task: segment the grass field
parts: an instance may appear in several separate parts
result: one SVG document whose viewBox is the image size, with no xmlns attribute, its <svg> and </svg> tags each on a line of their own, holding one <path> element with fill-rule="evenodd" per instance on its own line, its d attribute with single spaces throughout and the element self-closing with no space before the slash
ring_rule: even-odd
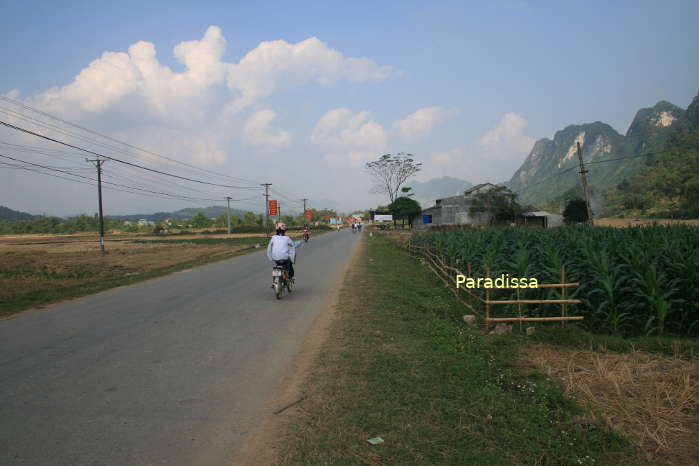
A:
<svg viewBox="0 0 699 466">
<path fill-rule="evenodd" d="M 453 464 L 457 465 L 546 464 L 644 464 L 644 460 L 630 442 L 577 405 L 553 377 L 523 368 L 520 360 L 521 338 L 509 336 L 484 336 L 462 323 L 463 308 L 432 274 L 384 236 L 364 237 L 365 247 L 341 291 L 337 320 L 303 389 L 306 400 L 287 411 L 288 423 L 279 463 L 284 464 Z M 385 442 L 372 447 L 366 440 L 379 435 Z"/>
<path fill-rule="evenodd" d="M 164 237 L 119 234 L 107 236 L 106 247 L 107 254 L 101 254 L 95 233 L 72 235 L 14 235 L 0 236 L 0 317 L 25 309 L 87 294 L 159 276 L 179 270 L 253 251 L 255 245 L 266 247 L 265 235 L 253 234 L 200 236 L 196 235 Z"/>
</svg>

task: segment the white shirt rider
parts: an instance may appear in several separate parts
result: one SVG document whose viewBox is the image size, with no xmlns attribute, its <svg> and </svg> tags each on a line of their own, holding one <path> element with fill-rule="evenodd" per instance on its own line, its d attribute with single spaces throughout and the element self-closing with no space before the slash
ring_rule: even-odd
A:
<svg viewBox="0 0 699 466">
<path fill-rule="evenodd" d="M 277 234 L 271 237 L 267 250 L 267 256 L 270 261 L 291 260 L 293 263 L 295 259 L 295 242 L 289 237 L 284 235 L 283 232 L 287 227 L 283 224 L 277 224 L 277 231 L 281 230 L 282 234 Z M 282 228 L 278 227 L 282 226 Z"/>
</svg>

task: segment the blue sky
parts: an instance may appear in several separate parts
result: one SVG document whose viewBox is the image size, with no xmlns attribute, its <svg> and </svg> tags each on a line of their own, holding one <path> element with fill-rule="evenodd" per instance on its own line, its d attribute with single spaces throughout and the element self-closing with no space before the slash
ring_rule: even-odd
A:
<svg viewBox="0 0 699 466">
<path fill-rule="evenodd" d="M 426 165 L 420 180 L 449 174 L 475 182 L 507 180 L 521 164 L 534 141 L 572 124 L 602 120 L 624 134 L 636 111 L 664 99 L 685 108 L 699 89 L 699 62 L 697 58 L 699 1 L 542 2 L 514 1 L 472 2 L 143 2 L 2 2 L 0 25 L 12 47 L 1 48 L 0 92 L 69 120 L 194 165 L 256 181 L 271 181 L 290 198 L 304 197 L 347 209 L 369 207 L 383 201 L 369 192 L 369 180 L 360 166 L 379 153 L 409 151 Z M 0 203 L 32 212 L 64 214 L 93 210 L 90 188 L 15 170 L 0 169 Z M 135 54 L 102 85 L 103 74 L 93 72 L 90 84 L 70 87 L 78 74 L 106 52 L 126 54 L 140 40 L 154 45 L 156 63 L 171 70 L 150 82 L 132 69 Z M 109 200 L 114 213 L 160 210 L 186 206 L 183 202 L 144 198 L 122 193 Z M 205 45 L 190 54 L 191 63 L 209 63 L 181 86 L 175 75 L 191 69 L 176 58 L 172 49 L 184 41 L 200 41 Z M 42 202 L 17 195 L 19 186 L 34 183 L 52 200 Z M 258 59 L 234 72 L 226 71 L 250 52 Z M 285 41 L 268 47 L 269 57 L 259 48 L 265 41 Z M 8 130 L 0 130 L 0 140 L 9 141 L 13 137 Z M 118 90 L 105 103 L 104 88 Z M 227 194 L 216 190 L 209 194 L 215 198 Z M 167 94 L 157 89 L 171 86 Z"/>
</svg>

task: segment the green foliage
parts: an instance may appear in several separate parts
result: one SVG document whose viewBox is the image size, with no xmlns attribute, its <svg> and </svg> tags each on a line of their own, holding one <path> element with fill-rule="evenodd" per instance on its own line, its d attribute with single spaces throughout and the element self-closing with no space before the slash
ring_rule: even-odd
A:
<svg viewBox="0 0 699 466">
<path fill-rule="evenodd" d="M 587 205 L 586 201 L 578 198 L 579 199 L 573 199 L 568 202 L 563 212 L 564 220 L 566 224 L 583 223 L 588 220 Z"/>
<path fill-rule="evenodd" d="M 41 216 L 35 217 L 30 220 L 0 220 L 0 234 L 65 234 L 81 232 L 97 232 L 99 229 L 99 224 L 97 216 L 80 215 L 67 219 L 63 219 L 56 217 L 49 217 Z M 105 230 L 140 231 L 145 230 L 137 226 L 130 226 L 126 225 L 120 220 L 115 220 L 105 216 L 104 222 L 105 224 Z M 148 229 L 152 227 L 145 227 Z"/>
<path fill-rule="evenodd" d="M 212 220 L 207 217 L 204 213 L 200 211 L 193 217 L 191 221 L 191 225 L 195 228 L 204 228 L 208 227 L 213 223 Z"/>
<path fill-rule="evenodd" d="M 699 286 L 699 228 L 690 226 L 645 226 L 630 228 L 590 228 L 568 227 L 549 229 L 498 228 L 419 233 L 412 236 L 415 242 L 429 244 L 453 265 L 465 270 L 467 262 L 471 264 L 474 276 L 483 276 L 488 268 L 493 276 L 508 274 L 512 277 L 536 277 L 540 283 L 559 283 L 560 264 L 566 266 L 568 281 L 582 284 L 571 293 L 583 303 L 572 307 L 575 312 L 586 317 L 582 324 L 591 331 L 627 335 L 662 335 L 667 334 L 699 336 Z M 530 299 L 544 299 L 560 297 L 560 290 L 541 288 L 522 292 Z M 541 316 L 558 315 L 561 311 L 555 305 L 536 308 L 528 308 L 526 312 Z M 497 297 L 514 297 L 514 291 L 500 290 Z M 498 310 L 510 315 L 516 311 L 498 305 Z"/>
<path fill-rule="evenodd" d="M 509 189 L 503 186 L 499 186 L 488 191 L 479 193 L 474 196 L 474 202 L 469 212 L 472 216 L 481 213 L 490 213 L 493 223 L 514 222 L 522 212 L 522 207 L 516 202 L 516 195 Z"/>
<path fill-rule="evenodd" d="M 411 227 L 412 225 L 412 221 L 421 213 L 422 209 L 418 202 L 408 197 L 399 197 L 387 207 L 395 220 L 406 220 Z"/>
</svg>

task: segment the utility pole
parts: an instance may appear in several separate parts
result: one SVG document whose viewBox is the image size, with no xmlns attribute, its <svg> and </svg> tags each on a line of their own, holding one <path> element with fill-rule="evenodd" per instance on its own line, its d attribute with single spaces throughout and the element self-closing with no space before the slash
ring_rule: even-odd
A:
<svg viewBox="0 0 699 466">
<path fill-rule="evenodd" d="M 586 175 L 588 172 L 584 165 L 582 154 L 581 146 L 579 140 L 577 143 L 577 153 L 579 160 L 582 185 L 586 203 L 588 217 L 587 224 L 591 226 L 594 225 L 588 188 Z"/>
<path fill-rule="evenodd" d="M 230 237 L 231 231 L 231 227 L 230 208 L 230 201 L 232 198 L 227 196 L 226 198 L 227 202 L 227 224 L 228 234 Z"/>
<path fill-rule="evenodd" d="M 306 217 L 306 202 L 308 199 L 309 198 L 304 198 L 302 199 L 303 203 L 303 221 L 305 225 L 308 220 Z"/>
<path fill-rule="evenodd" d="M 265 189 L 265 195 L 264 193 L 265 201 L 265 232 L 269 238 L 268 224 L 269 226 L 269 187 L 273 184 L 269 183 L 265 183 L 261 184 Z"/>
<path fill-rule="evenodd" d="M 86 159 L 86 161 L 91 162 L 95 164 L 97 169 L 98 185 L 98 192 L 99 214 L 100 238 L 100 247 L 103 254 L 105 253 L 104 242 L 104 231 L 103 210 L 102 195 L 101 182 L 102 164 L 106 161 L 102 159 Z"/>
<path fill-rule="evenodd" d="M 281 202 L 278 202 L 278 222 L 281 222 Z"/>
</svg>

